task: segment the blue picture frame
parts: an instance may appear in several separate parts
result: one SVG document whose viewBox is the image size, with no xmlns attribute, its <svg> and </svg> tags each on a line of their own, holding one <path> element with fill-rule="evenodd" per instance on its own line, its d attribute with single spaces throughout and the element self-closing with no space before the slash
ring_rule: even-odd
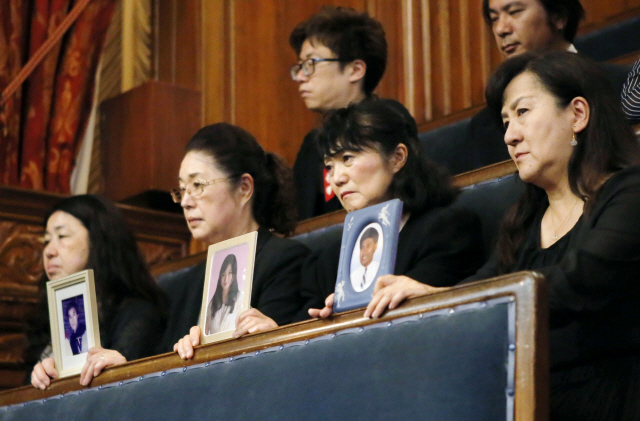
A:
<svg viewBox="0 0 640 421">
<path fill-rule="evenodd" d="M 341 312 L 364 307 L 369 303 L 372 297 L 376 279 L 380 276 L 394 273 L 398 239 L 402 216 L 403 203 L 398 198 L 350 213 L 346 216 L 343 231 L 339 264 L 334 297 L 334 312 Z"/>
</svg>

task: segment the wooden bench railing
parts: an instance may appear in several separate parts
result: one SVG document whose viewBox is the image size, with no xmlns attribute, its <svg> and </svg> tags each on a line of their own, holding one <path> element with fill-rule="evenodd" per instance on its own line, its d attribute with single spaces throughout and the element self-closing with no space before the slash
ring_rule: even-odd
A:
<svg viewBox="0 0 640 421">
<path fill-rule="evenodd" d="M 363 310 L 356 310 L 340 314 L 326 320 L 314 320 L 288 325 L 266 332 L 198 347 L 192 360 L 184 361 L 173 352 L 128 363 L 107 369 L 92 381 L 90 387 L 94 388 L 127 380 L 150 374 L 231 357 L 250 354 L 287 343 L 302 341 L 348 329 L 365 327 L 374 323 L 387 322 L 443 309 L 451 309 L 500 297 L 510 297 L 515 304 L 515 420 L 531 420 L 546 419 L 547 403 L 548 354 L 547 349 L 547 305 L 544 283 L 538 275 L 528 272 L 522 272 L 485 281 L 453 288 L 445 292 L 408 300 L 398 308 L 387 312 L 382 318 L 374 320 L 362 318 Z M 0 407 L 35 400 L 43 399 L 84 389 L 79 383 L 79 375 L 54 381 L 45 392 L 28 386 L 0 393 Z M 4 418 L 0 408 L 0 419 Z M 223 405 L 222 401 L 215 405 Z"/>
</svg>

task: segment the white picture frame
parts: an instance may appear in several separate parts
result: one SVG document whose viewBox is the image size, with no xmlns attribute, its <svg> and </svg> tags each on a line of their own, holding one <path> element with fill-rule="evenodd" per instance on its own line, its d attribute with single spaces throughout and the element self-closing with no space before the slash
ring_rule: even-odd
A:
<svg viewBox="0 0 640 421">
<path fill-rule="evenodd" d="M 252 286 L 258 231 L 250 233 L 217 243 L 209 246 L 208 251 L 201 310 L 199 320 L 199 325 L 201 332 L 201 343 L 206 344 L 231 338 L 236 326 L 238 315 L 250 308 Z"/>
<path fill-rule="evenodd" d="M 46 282 L 51 332 L 51 342 L 54 360 L 60 378 L 72 376 L 80 373 L 86 361 L 88 349 L 100 345 L 100 338 L 96 296 L 93 270 L 89 269 L 65 277 L 57 280 Z"/>
</svg>

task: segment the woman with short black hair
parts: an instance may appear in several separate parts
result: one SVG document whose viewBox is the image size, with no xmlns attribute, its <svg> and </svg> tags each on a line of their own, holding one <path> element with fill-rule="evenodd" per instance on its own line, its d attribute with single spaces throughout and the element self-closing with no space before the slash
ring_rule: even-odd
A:
<svg viewBox="0 0 640 421">
<path fill-rule="evenodd" d="M 420 147 L 416 123 L 406 108 L 395 100 L 373 98 L 327 113 L 319 138 L 319 147 L 324 159 L 331 187 L 345 209 L 349 212 L 394 199 L 403 200 L 403 216 L 396 257 L 395 273 L 409 275 L 421 282 L 436 286 L 448 286 L 453 285 L 476 271 L 483 261 L 483 253 L 479 218 L 470 211 L 450 207 L 458 193 L 446 171 L 426 158 Z M 333 298 L 340 251 L 340 241 L 317 252 L 309 259 L 302 277 L 302 293 L 307 302 L 297 319 L 312 317 L 328 317 L 332 312 Z"/>
</svg>

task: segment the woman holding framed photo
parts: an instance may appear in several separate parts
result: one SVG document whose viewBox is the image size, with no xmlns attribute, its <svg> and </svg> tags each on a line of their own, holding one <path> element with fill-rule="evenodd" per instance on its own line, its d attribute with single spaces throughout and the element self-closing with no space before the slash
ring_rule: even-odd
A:
<svg viewBox="0 0 640 421">
<path fill-rule="evenodd" d="M 301 267 L 309 252 L 305 246 L 296 241 L 275 235 L 289 235 L 295 227 L 294 194 L 291 171 L 278 156 L 265 152 L 252 135 L 240 128 L 226 123 L 219 123 L 201 128 L 187 144 L 178 179 L 180 187 L 172 191 L 174 201 L 181 204 L 188 226 L 195 239 L 213 244 L 255 231 L 258 231 L 251 298 L 251 308 L 241 313 L 235 323 L 234 337 L 269 329 L 291 322 L 302 305 L 299 289 Z M 175 350 L 183 358 L 192 358 L 194 346 L 200 343 L 200 329 L 197 325 L 203 296 L 206 262 L 202 262 L 181 276 L 181 282 L 174 282 L 167 288 L 172 300 L 168 329 L 164 339 L 161 351 Z"/>
<path fill-rule="evenodd" d="M 458 193 L 447 173 L 426 158 L 420 148 L 415 120 L 404 106 L 395 100 L 373 98 L 328 113 L 319 135 L 319 146 L 324 157 L 329 181 L 334 192 L 348 212 L 358 210 L 393 199 L 400 199 L 403 203 L 403 215 L 396 256 L 395 273 L 411 276 L 421 283 L 437 286 L 453 285 L 475 272 L 482 263 L 483 250 L 479 218 L 470 211 L 450 207 Z M 340 254 L 340 242 L 337 238 L 335 243 L 310 257 L 303 273 L 301 292 L 307 303 L 298 316 L 299 320 L 311 317 L 327 318 L 333 311 L 333 297 Z"/>
<path fill-rule="evenodd" d="M 527 190 L 505 217 L 494 256 L 469 282 L 523 270 L 535 270 L 546 277 L 549 305 L 550 420 L 635 420 L 640 418 L 640 284 L 637 277 L 640 269 L 640 147 L 631 127 L 624 119 L 619 100 L 595 63 L 576 54 L 564 52 L 525 53 L 504 63 L 490 79 L 487 90 L 488 104 L 496 118 L 500 118 L 506 129 L 504 140 L 517 167 L 520 178 L 527 183 Z M 408 277 L 388 276 L 378 280 L 373 300 L 364 315 L 378 317 L 387 308 L 395 308 L 403 299 L 441 291 L 418 283 Z"/>
<path fill-rule="evenodd" d="M 163 310 L 165 298 L 150 275 L 133 236 L 119 210 L 107 199 L 93 195 L 81 195 L 64 199 L 53 207 L 45 218 L 45 228 L 43 258 L 44 273 L 40 288 L 40 309 L 29 325 L 28 334 L 29 343 L 25 353 L 25 362 L 36 365 L 31 374 L 31 383 L 42 390 L 48 387 L 51 379 L 59 376 L 51 354 L 51 341 L 45 283 L 49 280 L 57 280 L 85 269 L 94 269 L 101 346 L 90 349 L 80 379 L 81 384 L 85 385 L 105 367 L 152 355 L 164 329 L 166 317 Z M 73 355 L 87 351 L 86 329 L 83 333 L 77 303 L 71 302 L 65 305 L 63 315 L 70 330 L 66 342 Z"/>
</svg>

